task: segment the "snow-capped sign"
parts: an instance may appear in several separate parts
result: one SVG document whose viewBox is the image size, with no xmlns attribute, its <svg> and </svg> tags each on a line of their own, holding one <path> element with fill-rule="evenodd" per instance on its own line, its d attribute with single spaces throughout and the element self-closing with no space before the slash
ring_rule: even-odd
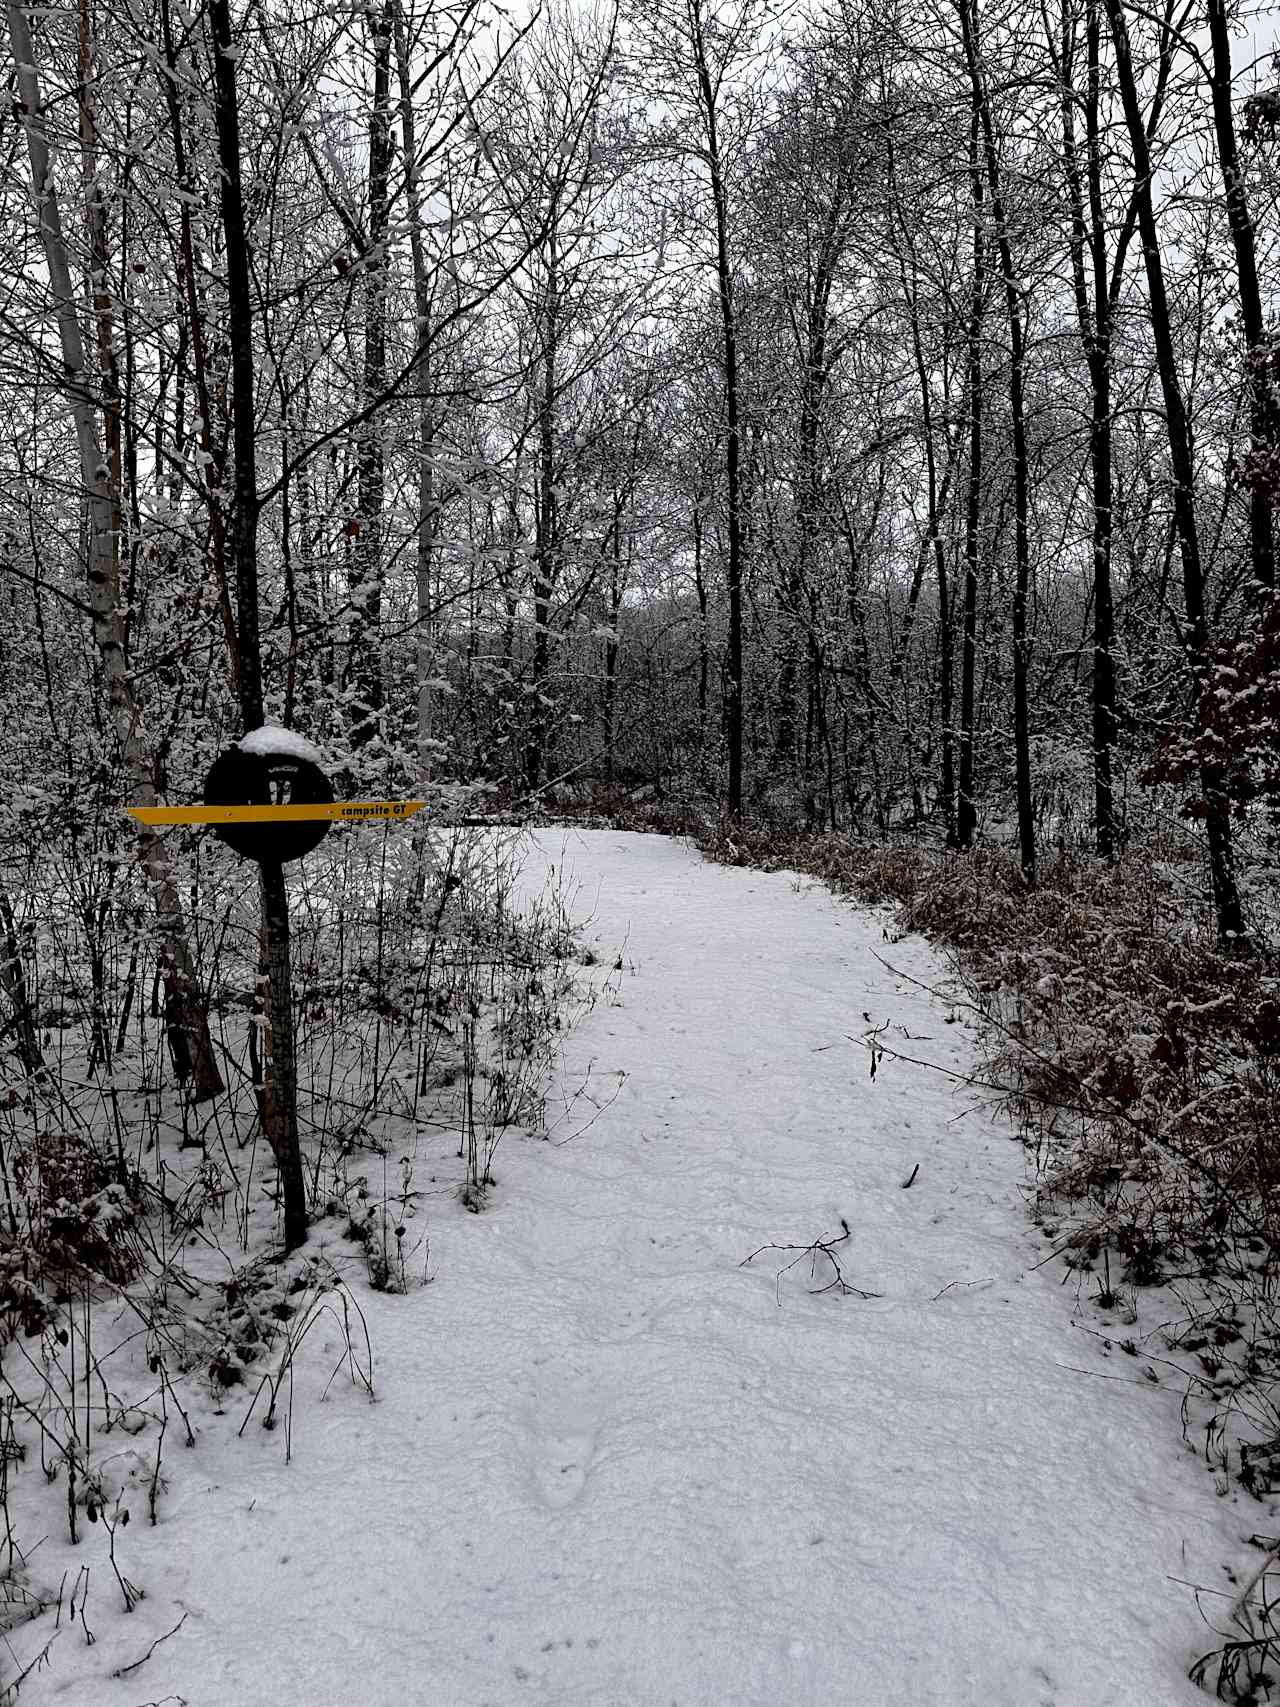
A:
<svg viewBox="0 0 1280 1707">
<path fill-rule="evenodd" d="M 321 754 L 307 739 L 279 726 L 266 725 L 252 731 L 218 757 L 205 779 L 203 806 L 126 808 L 137 820 L 152 827 L 205 823 L 238 854 L 261 863 L 283 864 L 300 858 L 317 847 L 333 822 L 341 820 L 404 819 L 423 808 L 424 801 L 336 801 L 331 783 L 321 768 Z"/>
<path fill-rule="evenodd" d="M 265 724 L 245 734 L 236 744 L 241 752 L 246 752 L 265 757 L 283 757 L 300 760 L 321 769 L 322 761 L 320 752 L 310 741 L 293 731 L 277 724 Z"/>
<path fill-rule="evenodd" d="M 203 793 L 206 806 L 323 806 L 334 804 L 333 786 L 319 765 L 320 753 L 300 736 L 273 725 L 253 730 L 217 758 L 206 776 Z M 241 856 L 263 863 L 283 864 L 300 858 L 318 846 L 330 827 L 326 820 L 258 821 L 214 824 L 214 834 Z"/>
</svg>

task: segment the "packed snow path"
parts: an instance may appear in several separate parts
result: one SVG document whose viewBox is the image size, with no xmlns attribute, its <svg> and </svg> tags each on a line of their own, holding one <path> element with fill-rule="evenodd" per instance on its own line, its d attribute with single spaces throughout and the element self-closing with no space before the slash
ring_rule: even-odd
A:
<svg viewBox="0 0 1280 1707">
<path fill-rule="evenodd" d="M 255 1429 L 171 1458 L 175 1479 L 161 1527 L 132 1558 L 151 1583 L 120 1657 L 189 1614 L 135 1677 L 111 1682 L 99 1645 L 29 1680 L 30 1698 L 128 1706 L 179 1696 L 192 1707 L 1107 1707 L 1204 1702 L 1183 1669 L 1210 1642 L 1175 1575 L 1215 1581 L 1213 1484 L 1178 1445 L 1176 1394 L 1130 1382 L 1140 1371 L 1071 1327 L 1073 1300 L 1025 1222 L 1021 1149 L 942 1074 L 883 1058 L 873 1081 L 861 1037 L 872 1019 L 895 1047 L 952 1068 L 973 1062 L 973 1038 L 942 1003 L 881 964 L 936 983 L 941 965 L 920 941 L 886 942 L 887 914 L 851 907 L 789 876 L 712 867 L 672 840 L 608 832 L 546 832 L 528 845 L 527 882 L 536 891 L 549 862 L 566 873 L 600 959 L 626 958 L 618 1005 L 600 1005 L 571 1037 L 548 1104 L 549 1140 L 504 1139 L 492 1207 L 472 1218 L 444 1198 L 430 1201 L 433 1284 L 402 1299 L 370 1299 L 380 1404 L 349 1391 L 295 1397 L 295 1461 L 285 1468 L 281 1438 Z M 838 1251 L 848 1282 L 878 1297 L 809 1292 L 832 1275 L 771 1251 L 740 1267 L 756 1247 L 832 1237 L 846 1220 L 852 1235 Z"/>
</svg>

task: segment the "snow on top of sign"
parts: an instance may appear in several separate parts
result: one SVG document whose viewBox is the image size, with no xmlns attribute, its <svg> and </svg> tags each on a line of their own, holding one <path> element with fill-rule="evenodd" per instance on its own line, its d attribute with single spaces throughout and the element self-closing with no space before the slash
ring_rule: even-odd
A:
<svg viewBox="0 0 1280 1707">
<path fill-rule="evenodd" d="M 312 743 L 293 731 L 274 724 L 265 724 L 247 733 L 238 743 L 239 750 L 264 757 L 287 757 L 305 761 L 321 767 L 322 761 L 320 752 Z"/>
</svg>

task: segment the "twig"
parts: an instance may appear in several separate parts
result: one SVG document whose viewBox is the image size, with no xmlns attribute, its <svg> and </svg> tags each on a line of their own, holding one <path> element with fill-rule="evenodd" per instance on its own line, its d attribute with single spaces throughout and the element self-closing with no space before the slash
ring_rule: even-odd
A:
<svg viewBox="0 0 1280 1707">
<path fill-rule="evenodd" d="M 50 1650 L 61 1632 L 56 1629 L 43 1647 L 27 1665 L 0 1690 L 0 1703 L 5 1707 L 16 1700 L 24 1682 L 31 1673 L 47 1663 Z M 3 1638 L 10 1655 L 16 1666 L 19 1662 L 6 1633 Z"/>
<path fill-rule="evenodd" d="M 936 1301 L 953 1288 L 960 1286 L 969 1287 L 982 1286 L 994 1283 L 996 1277 L 983 1277 L 982 1279 L 967 1281 L 956 1280 L 946 1284 L 930 1301 Z"/>
<path fill-rule="evenodd" d="M 1231 1621 L 1239 1623 L 1247 1602 L 1259 1582 L 1270 1568 L 1280 1561 L 1280 1541 L 1277 1541 L 1248 1580 L 1244 1587 L 1234 1600 L 1230 1612 Z"/>
<path fill-rule="evenodd" d="M 1158 1381 L 1144 1380 L 1114 1375 L 1101 1371 L 1082 1368 L 1078 1366 L 1060 1364 L 1055 1361 L 1054 1366 L 1068 1371 L 1098 1378 L 1137 1386 L 1145 1390 L 1164 1391 L 1159 1385 Z"/>
<path fill-rule="evenodd" d="M 777 1303 L 781 1306 L 780 1285 L 782 1276 L 809 1255 L 811 1259 L 811 1280 L 815 1277 L 819 1253 L 826 1257 L 834 1272 L 833 1277 L 825 1286 L 809 1288 L 813 1295 L 820 1295 L 828 1291 L 837 1290 L 843 1295 L 854 1295 L 864 1300 L 882 1297 L 881 1293 L 865 1291 L 850 1284 L 844 1278 L 840 1264 L 834 1253 L 835 1247 L 847 1241 L 851 1236 L 848 1222 L 841 1218 L 842 1235 L 825 1240 L 819 1239 L 807 1245 L 771 1243 L 759 1247 L 740 1262 L 739 1266 L 745 1266 L 766 1250 L 799 1253 L 776 1273 L 775 1284 Z"/>
<path fill-rule="evenodd" d="M 1205 1594 L 1220 1598 L 1233 1599 L 1229 1592 L 1215 1589 L 1166 1573 L 1166 1579 L 1177 1584 L 1191 1588 L 1198 1594 Z"/>
<path fill-rule="evenodd" d="M 176 1625 L 170 1630 L 155 1639 L 144 1654 L 137 1660 L 127 1665 L 118 1668 L 110 1675 L 115 1679 L 123 1678 L 139 1668 L 146 1663 L 159 1645 L 177 1632 L 187 1620 L 188 1613 L 184 1612 Z"/>
<path fill-rule="evenodd" d="M 847 1041 L 867 1047 L 871 1053 L 874 1064 L 883 1056 L 905 1064 L 918 1066 L 941 1074 L 948 1078 L 971 1088 L 991 1091 L 1007 1098 L 1017 1093 L 1017 1087 L 980 1078 L 975 1075 L 944 1066 L 940 1063 L 906 1055 L 887 1046 L 881 1041 L 882 1031 L 874 1027 L 870 1036 L 858 1037 L 846 1034 Z M 1072 1112 L 1089 1113 L 1089 1109 L 1081 1108 L 1077 1109 L 1066 1103 L 1058 1105 Z"/>
<path fill-rule="evenodd" d="M 609 1098 L 602 1103 L 596 1103 L 586 1090 L 594 1063 L 590 1063 L 583 1083 L 573 1095 L 566 1107 L 566 1115 L 574 1102 L 584 1095 L 595 1109 L 595 1113 L 580 1127 L 563 1138 L 555 1139 L 547 1138 L 553 1147 L 560 1147 L 584 1135 L 617 1099 L 627 1076 L 625 1070 L 617 1069 L 618 1083 Z"/>
</svg>

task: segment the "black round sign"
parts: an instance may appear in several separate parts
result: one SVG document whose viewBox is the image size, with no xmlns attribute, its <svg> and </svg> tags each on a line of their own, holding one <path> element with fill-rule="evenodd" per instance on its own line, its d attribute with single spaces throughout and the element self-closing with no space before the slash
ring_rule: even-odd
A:
<svg viewBox="0 0 1280 1707">
<path fill-rule="evenodd" d="M 319 766 L 304 757 L 283 753 L 258 754 L 234 747 L 223 752 L 212 765 L 203 784 L 205 805 L 246 805 L 331 804 L 335 798 L 332 785 Z M 330 828 L 329 820 L 295 822 L 238 823 L 213 827 L 215 835 L 243 857 L 262 863 L 286 863 L 300 858 L 318 846 Z"/>
</svg>

